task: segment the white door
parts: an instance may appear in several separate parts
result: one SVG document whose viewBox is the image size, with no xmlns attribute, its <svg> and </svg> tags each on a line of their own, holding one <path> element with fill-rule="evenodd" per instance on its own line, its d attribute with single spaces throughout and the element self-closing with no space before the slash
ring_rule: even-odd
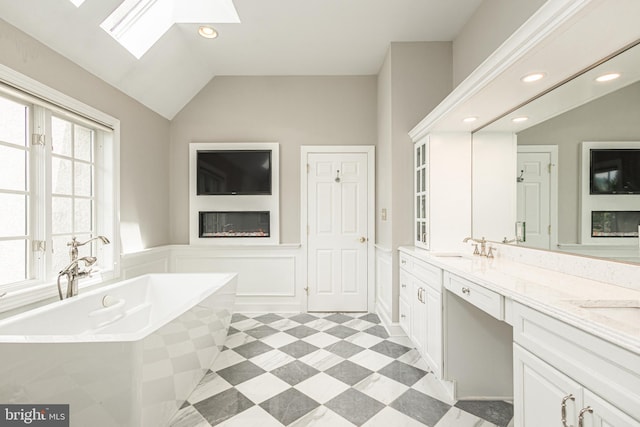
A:
<svg viewBox="0 0 640 427">
<path fill-rule="evenodd" d="M 308 234 L 307 265 L 308 311 L 367 311 L 368 259 L 368 170 L 368 153 L 309 153 L 307 159 L 307 214 Z"/>
<path fill-rule="evenodd" d="M 517 221 L 524 221 L 526 225 L 526 240 L 524 244 L 528 247 L 550 249 L 552 244 L 552 220 L 551 215 L 553 204 L 551 196 L 552 189 L 551 184 L 552 153 L 548 152 L 523 152 L 518 146 L 517 161 L 517 171 L 518 175 L 517 190 Z"/>
</svg>

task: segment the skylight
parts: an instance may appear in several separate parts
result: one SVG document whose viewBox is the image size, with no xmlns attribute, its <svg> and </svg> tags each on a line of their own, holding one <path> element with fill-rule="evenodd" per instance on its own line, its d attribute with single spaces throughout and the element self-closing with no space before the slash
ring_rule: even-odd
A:
<svg viewBox="0 0 640 427">
<path fill-rule="evenodd" d="M 173 24 L 180 23 L 240 23 L 240 19 L 234 6 L 232 0 L 125 0 L 100 26 L 139 60 Z"/>
</svg>

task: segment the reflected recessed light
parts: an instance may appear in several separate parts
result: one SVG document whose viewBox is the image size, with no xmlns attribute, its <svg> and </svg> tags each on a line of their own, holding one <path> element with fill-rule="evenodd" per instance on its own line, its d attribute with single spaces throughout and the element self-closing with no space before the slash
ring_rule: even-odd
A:
<svg viewBox="0 0 640 427">
<path fill-rule="evenodd" d="M 607 73 L 609 74 L 605 74 L 598 77 L 596 79 L 597 82 L 605 82 L 609 81 L 614 80 L 620 77 L 622 75 L 619 73 Z"/>
<path fill-rule="evenodd" d="M 197 33 L 203 37 L 211 39 L 215 38 L 218 36 L 218 32 L 213 28 L 208 26 L 200 26 Z"/>
<path fill-rule="evenodd" d="M 528 117 L 524 116 L 520 117 L 517 117 L 512 119 L 512 122 L 517 123 L 523 122 L 528 120 Z"/>
<path fill-rule="evenodd" d="M 538 73 L 533 73 L 526 75 L 520 79 L 524 82 L 529 83 L 541 80 L 545 77 L 545 73 L 537 72 Z"/>
<path fill-rule="evenodd" d="M 467 117 L 463 119 L 463 122 L 467 123 L 471 123 L 476 121 L 478 118 L 479 117 L 472 116 L 471 117 Z"/>
</svg>

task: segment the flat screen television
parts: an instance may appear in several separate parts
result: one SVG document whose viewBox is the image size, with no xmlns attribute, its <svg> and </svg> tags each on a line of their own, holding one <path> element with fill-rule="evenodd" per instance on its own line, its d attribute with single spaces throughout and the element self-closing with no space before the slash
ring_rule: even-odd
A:
<svg viewBox="0 0 640 427">
<path fill-rule="evenodd" d="M 207 150 L 197 152 L 197 195 L 270 195 L 272 191 L 272 150 Z"/>
<path fill-rule="evenodd" d="M 590 194 L 640 194 L 640 149 L 590 149 Z"/>
</svg>

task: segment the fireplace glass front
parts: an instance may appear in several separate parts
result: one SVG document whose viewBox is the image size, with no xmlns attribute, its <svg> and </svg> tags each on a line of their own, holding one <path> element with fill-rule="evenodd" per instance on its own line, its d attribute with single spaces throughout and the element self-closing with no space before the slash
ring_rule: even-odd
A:
<svg viewBox="0 0 640 427">
<path fill-rule="evenodd" d="M 267 211 L 228 211 L 202 212 L 199 213 L 199 236 L 202 238 L 257 238 L 270 237 L 270 213 Z"/>
<path fill-rule="evenodd" d="M 591 237 L 638 237 L 638 227 L 640 224 L 640 211 L 592 211 L 592 228 Z"/>
</svg>

